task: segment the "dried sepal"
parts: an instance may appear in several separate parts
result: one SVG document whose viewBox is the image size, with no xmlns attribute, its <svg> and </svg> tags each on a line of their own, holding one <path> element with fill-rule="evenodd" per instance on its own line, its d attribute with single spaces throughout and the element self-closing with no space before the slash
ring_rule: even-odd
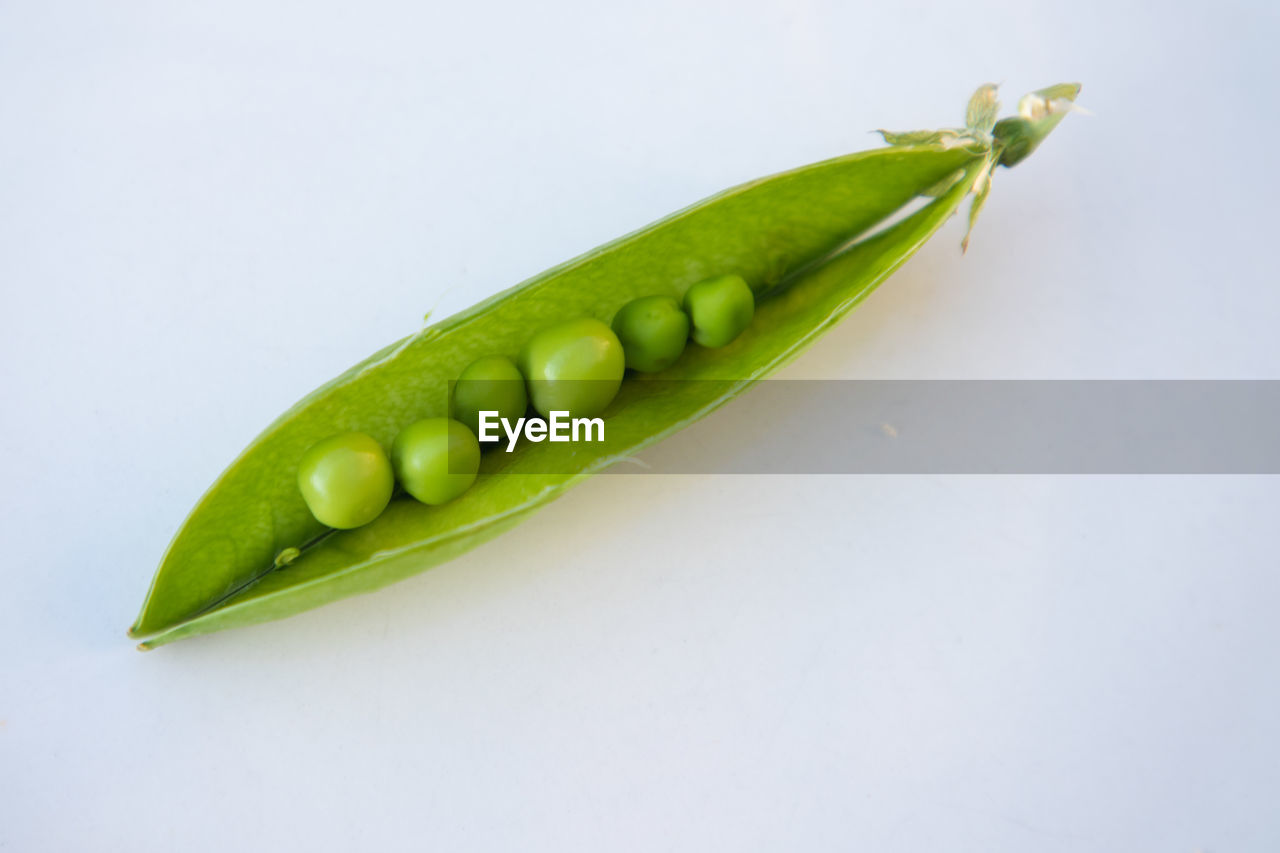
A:
<svg viewBox="0 0 1280 853">
<path fill-rule="evenodd" d="M 986 134 L 990 133 L 995 124 L 999 109 L 999 103 L 997 97 L 997 84 L 988 83 L 978 88 L 970 99 L 966 111 L 965 124 L 968 129 L 978 134 Z"/>
</svg>

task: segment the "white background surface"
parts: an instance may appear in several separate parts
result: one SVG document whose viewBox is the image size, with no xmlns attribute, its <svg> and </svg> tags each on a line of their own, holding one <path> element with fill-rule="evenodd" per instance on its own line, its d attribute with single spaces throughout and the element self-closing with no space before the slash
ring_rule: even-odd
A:
<svg viewBox="0 0 1280 853">
<path fill-rule="evenodd" d="M 791 377 L 1280 378 L 1280 292 L 1275 275 L 1276 13 L 1264 3 L 880 4 L 777 2 L 604 4 L 18 3 L 0 6 L 0 438 L 5 454 L 0 492 L 0 849 L 639 850 L 1259 851 L 1280 849 L 1280 626 L 1275 532 L 1280 480 L 1263 477 L 605 477 L 586 484 L 497 542 L 396 587 L 287 620 L 136 654 L 124 634 L 168 539 L 207 484 L 257 431 L 302 394 L 437 311 L 440 316 L 735 182 L 874 144 L 868 129 L 952 126 L 977 83 L 1002 80 L 1008 108 L 1028 89 L 1079 78 L 1091 117 L 1072 116 L 1030 161 L 1001 175 L 966 258 L 955 221 L 867 304 L 784 374 Z M 696 429 L 738 429 L 722 415 Z"/>
</svg>

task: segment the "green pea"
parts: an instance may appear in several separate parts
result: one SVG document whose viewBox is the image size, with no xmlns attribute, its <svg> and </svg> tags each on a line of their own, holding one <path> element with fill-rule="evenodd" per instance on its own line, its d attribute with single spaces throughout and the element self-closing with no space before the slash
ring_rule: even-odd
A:
<svg viewBox="0 0 1280 853">
<path fill-rule="evenodd" d="M 705 347 L 712 348 L 722 347 L 736 339 L 749 325 L 754 312 L 754 297 L 750 288 L 740 275 L 728 274 L 694 283 L 686 292 L 684 298 L 684 307 L 692 323 L 694 341 Z"/>
<path fill-rule="evenodd" d="M 524 377 L 516 366 L 508 357 L 495 355 L 483 357 L 473 362 L 461 373 L 453 388 L 453 416 L 472 430 L 475 435 L 479 436 L 479 412 L 484 411 L 496 411 L 499 418 L 505 418 L 513 422 L 524 414 L 528 407 L 528 398 Z"/>
<path fill-rule="evenodd" d="M 308 507 L 317 520 L 332 528 L 349 529 L 361 526 L 375 519 L 389 503 L 394 485 L 392 468 L 382 447 L 375 439 L 363 433 L 349 432 L 330 437 L 312 446 L 303 456 L 298 469 L 297 479 L 299 488 Z"/>
<path fill-rule="evenodd" d="M 609 327 L 596 319 L 580 318 L 542 329 L 527 342 L 520 355 L 519 365 L 527 380 L 533 407 L 545 417 L 553 411 L 567 411 L 571 417 L 593 417 L 601 413 L 616 395 L 625 371 L 625 356 L 622 344 Z"/>
<path fill-rule="evenodd" d="M 465 492 L 475 481 L 480 463 L 480 448 L 475 434 L 462 422 L 448 418 L 438 417 L 418 421 L 403 429 L 393 442 L 391 460 L 396 476 L 407 492 L 422 503 L 433 505 L 446 503 Z"/>
<path fill-rule="evenodd" d="M 622 307 L 613 318 L 612 328 L 624 347 L 627 367 L 640 372 L 655 372 L 663 370 L 672 365 L 682 353 L 689 337 L 690 325 L 689 319 L 673 296 L 655 295 L 632 300 Z"/>
</svg>

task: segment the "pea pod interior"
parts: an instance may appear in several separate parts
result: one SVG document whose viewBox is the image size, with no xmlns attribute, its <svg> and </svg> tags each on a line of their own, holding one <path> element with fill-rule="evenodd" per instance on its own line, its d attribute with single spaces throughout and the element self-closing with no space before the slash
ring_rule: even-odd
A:
<svg viewBox="0 0 1280 853">
<path fill-rule="evenodd" d="M 955 210 L 991 162 L 992 150 L 981 145 L 902 145 L 845 156 L 739 186 L 568 262 L 386 348 L 304 398 L 254 439 L 200 500 L 169 547 L 130 634 L 150 637 L 144 648 L 197 634 L 276 618 L 382 586 L 449 559 L 513 525 L 581 479 L 710 412 L 794 356 L 832 325 L 918 248 Z M 675 394 L 629 374 L 606 414 L 608 445 L 541 443 L 484 455 L 480 478 L 464 496 L 440 507 L 396 499 L 374 522 L 303 547 L 325 531 L 302 502 L 295 480 L 299 459 L 312 444 L 338 432 L 364 431 L 388 447 L 400 428 L 419 419 L 447 415 L 449 384 L 475 358 L 492 354 L 515 355 L 533 330 L 584 315 L 608 323 L 619 306 L 655 292 L 679 296 L 693 282 L 731 271 L 744 277 L 757 295 L 757 315 L 746 332 L 723 349 L 707 350 L 691 345 L 674 366 L 654 377 L 729 381 L 682 384 Z M 935 197 L 924 207 L 870 237 L 862 237 L 926 192 Z M 276 567 L 277 555 L 289 548 L 304 549 L 288 566 Z"/>
</svg>

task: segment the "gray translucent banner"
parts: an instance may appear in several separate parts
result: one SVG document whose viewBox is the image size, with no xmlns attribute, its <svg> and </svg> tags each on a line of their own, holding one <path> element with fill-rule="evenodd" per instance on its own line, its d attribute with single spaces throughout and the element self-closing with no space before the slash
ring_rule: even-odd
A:
<svg viewBox="0 0 1280 853">
<path fill-rule="evenodd" d="M 1280 381 L 811 381 L 767 380 L 687 429 L 607 469 L 616 474 L 1280 474 Z M 710 400 L 739 383 L 704 383 L 694 394 L 686 382 L 643 380 L 620 397 L 605 418 L 606 446 L 627 440 L 628 411 L 646 418 L 654 405 L 678 411 L 681 398 Z M 561 473 L 570 469 L 563 452 L 546 453 L 545 462 L 513 466 L 523 473 Z"/>
</svg>

